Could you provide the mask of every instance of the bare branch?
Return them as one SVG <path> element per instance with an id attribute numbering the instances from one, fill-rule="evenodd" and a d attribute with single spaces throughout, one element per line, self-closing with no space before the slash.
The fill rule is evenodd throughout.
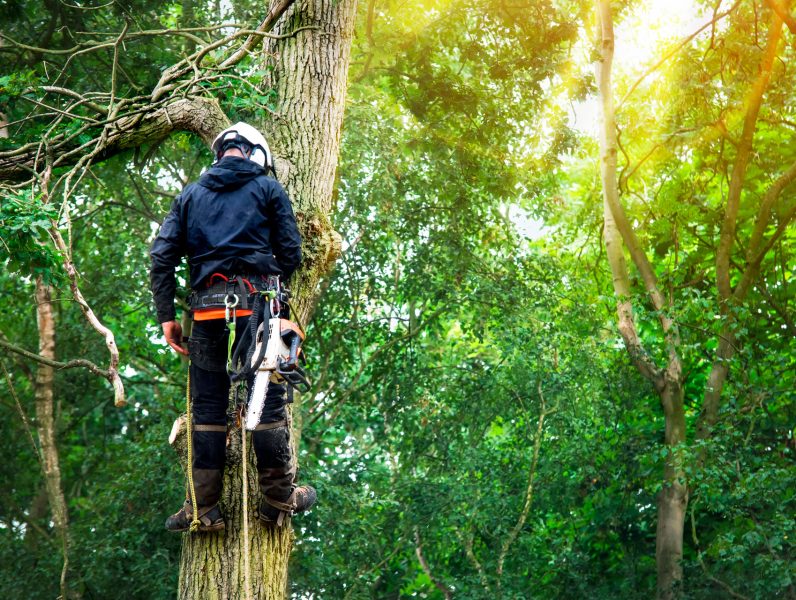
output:
<path id="1" fill-rule="evenodd" d="M 79 93 L 73 90 L 56 86 L 41 86 L 39 89 L 49 93 L 53 93 L 73 98 L 79 100 L 79 104 L 86 106 L 107 117 L 108 113 L 108 109 L 89 100 Z M 34 89 L 29 90 L 34 92 Z"/>
<path id="2" fill-rule="evenodd" d="M 76 359 L 66 362 L 62 362 L 50 359 L 29 351 L 0 339 L 0 347 L 15 353 L 26 358 L 51 367 L 58 370 L 66 370 L 74 368 L 84 368 L 97 375 L 111 381 L 111 376 L 109 372 L 101 368 L 92 362 L 86 359 Z"/>
<path id="3" fill-rule="evenodd" d="M 294 0 L 281 0 L 275 4 L 255 31 L 257 33 L 262 33 L 269 32 L 285 11 L 293 4 Z M 262 39 L 260 36 L 251 34 L 238 50 L 222 62 L 220 68 L 227 68 L 235 64 L 244 58 Z"/>

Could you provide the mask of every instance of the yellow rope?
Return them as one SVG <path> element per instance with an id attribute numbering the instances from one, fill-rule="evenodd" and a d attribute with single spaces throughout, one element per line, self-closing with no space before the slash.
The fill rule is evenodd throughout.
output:
<path id="1" fill-rule="evenodd" d="M 193 519 L 189 527 L 190 532 L 195 532 L 200 527 L 201 523 L 198 517 L 198 509 L 192 471 L 193 455 L 192 432 L 193 426 L 191 408 L 191 396 L 190 359 L 188 365 L 188 371 L 186 387 L 187 438 L 188 450 L 187 466 L 189 486 L 193 513 Z"/>
<path id="2" fill-rule="evenodd" d="M 243 420 L 244 416 L 242 413 L 241 418 L 242 460 L 243 496 L 242 500 L 243 518 L 244 558 L 245 592 L 247 600 L 252 600 L 250 568 L 250 548 L 248 522 L 248 486 L 247 465 L 248 461 L 247 456 L 246 433 L 246 428 Z"/>

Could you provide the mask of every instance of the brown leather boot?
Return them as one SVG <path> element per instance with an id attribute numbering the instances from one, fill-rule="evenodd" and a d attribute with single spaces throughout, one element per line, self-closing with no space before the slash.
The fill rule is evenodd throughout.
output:
<path id="1" fill-rule="evenodd" d="M 194 486 L 198 508 L 198 516 L 200 523 L 198 531 L 216 531 L 224 529 L 225 525 L 218 504 L 221 495 L 222 485 L 222 471 L 217 469 L 199 469 L 193 468 L 193 474 Z M 165 524 L 166 529 L 173 532 L 189 531 L 193 516 L 193 508 L 189 491 L 188 496 L 184 504 L 178 512 L 168 518 Z"/>
<path id="2" fill-rule="evenodd" d="M 203 532 L 208 531 L 217 531 L 225 529 L 224 519 L 217 504 L 209 507 L 200 508 L 198 512 L 199 524 L 197 531 Z M 165 526 L 168 531 L 175 532 L 182 532 L 190 530 L 190 526 L 193 520 L 193 510 L 190 499 L 187 499 L 181 509 L 176 513 L 167 518 Z"/>
<path id="3" fill-rule="evenodd" d="M 286 516 L 290 516 L 307 511 L 314 505 L 317 499 L 317 493 L 314 487 L 308 485 L 304 485 L 295 488 L 288 499 L 282 503 L 267 496 L 264 496 L 259 506 L 257 517 L 262 521 L 266 523 L 275 523 L 278 527 L 282 525 Z"/>

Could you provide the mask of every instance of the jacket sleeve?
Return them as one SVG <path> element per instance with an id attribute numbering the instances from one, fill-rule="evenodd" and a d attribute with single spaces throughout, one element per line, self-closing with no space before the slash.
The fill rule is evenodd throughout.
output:
<path id="1" fill-rule="evenodd" d="M 162 224 L 158 235 L 154 241 L 150 252 L 151 262 L 150 279 L 151 287 L 159 324 L 175 319 L 176 313 L 174 303 L 176 288 L 176 279 L 175 270 L 185 252 L 185 238 L 181 221 L 181 197 L 177 197 L 173 203 L 170 211 Z"/>
<path id="2" fill-rule="evenodd" d="M 274 181 L 275 185 L 273 194 L 269 203 L 269 217 L 271 222 L 270 235 L 273 252 L 286 281 L 297 268 L 301 260 L 301 238 L 291 204 L 286 192 L 278 182 Z"/>

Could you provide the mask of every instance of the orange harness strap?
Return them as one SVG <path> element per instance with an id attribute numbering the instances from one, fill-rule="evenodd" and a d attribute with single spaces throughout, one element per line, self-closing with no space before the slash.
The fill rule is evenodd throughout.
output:
<path id="1" fill-rule="evenodd" d="M 195 310 L 193 314 L 193 321 L 203 321 L 217 319 L 225 319 L 225 308 L 211 308 L 209 309 L 203 309 Z M 252 310 L 236 310 L 237 317 L 242 317 L 252 315 Z"/>

